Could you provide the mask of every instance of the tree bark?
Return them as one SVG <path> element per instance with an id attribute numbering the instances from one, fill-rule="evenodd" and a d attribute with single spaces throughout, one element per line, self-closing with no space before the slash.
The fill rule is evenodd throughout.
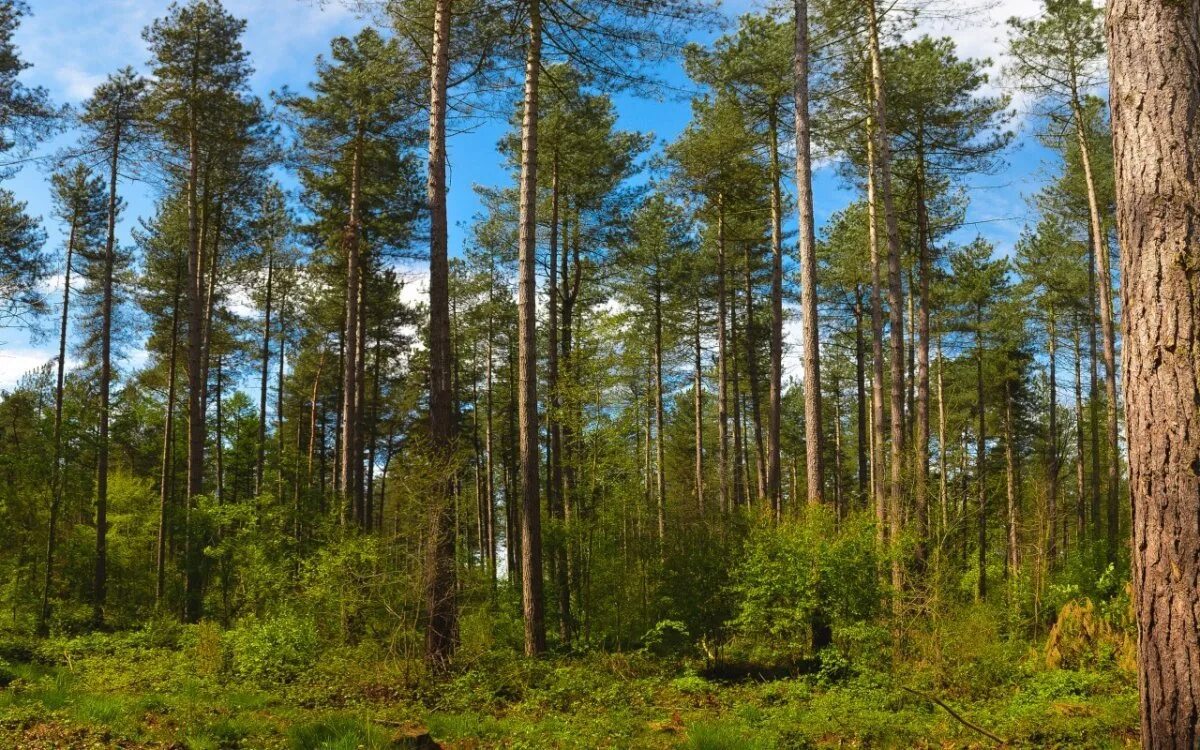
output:
<path id="1" fill-rule="evenodd" d="M 266 443 L 266 426 L 270 357 L 271 323 L 274 264 L 274 238 L 268 238 L 267 257 L 267 272 L 265 286 L 263 329 L 260 364 L 260 391 L 259 418 L 255 472 L 255 496 L 261 495 L 264 470 Z"/>
<path id="2" fill-rule="evenodd" d="M 717 202 L 717 336 L 718 360 L 718 470 L 721 512 L 726 512 L 730 510 L 729 462 L 728 409 L 729 396 L 728 391 L 727 330 L 727 315 L 725 273 L 726 267 L 724 224 L 724 203 L 722 195 L 717 195 Z"/>
<path id="3" fill-rule="evenodd" d="M 926 196 L 924 153 L 920 149 L 917 156 L 917 178 L 915 186 L 917 205 L 918 251 L 918 287 L 916 367 L 914 486 L 914 507 L 917 542 L 914 552 L 914 560 L 919 571 L 924 567 L 928 554 L 928 499 L 930 430 L 929 417 L 929 386 L 930 289 L 933 272 L 930 229 Z"/>
<path id="4" fill-rule="evenodd" d="M 439 465 L 436 489 L 429 508 L 429 538 L 425 577 L 426 613 L 425 659 L 438 670 L 445 670 L 457 644 L 457 618 L 453 489 L 453 477 L 451 469 L 453 431 L 451 381 L 453 365 L 450 341 L 449 272 L 447 253 L 446 158 L 446 126 L 451 0 L 435 0 L 433 50 L 430 73 L 430 101 L 427 188 L 427 199 L 430 211 L 430 433 L 433 458 Z"/>
<path id="5" fill-rule="evenodd" d="M 976 599 L 981 600 L 986 599 L 987 589 L 986 562 L 987 552 L 987 498 L 986 475 L 986 410 L 984 380 L 983 314 L 981 308 L 977 308 L 975 324 L 976 352 L 976 381 L 977 413 L 976 454 L 977 507 L 977 575 Z"/>
<path id="6" fill-rule="evenodd" d="M 1060 472 L 1059 461 L 1057 409 L 1057 340 L 1055 310 L 1050 309 L 1047 323 L 1047 334 L 1049 369 L 1049 396 L 1047 476 L 1048 483 L 1046 515 L 1049 534 L 1043 537 L 1046 544 L 1046 559 L 1052 566 L 1057 556 L 1056 534 Z"/>
<path id="7" fill-rule="evenodd" d="M 872 390 L 871 427 L 871 481 L 876 520 L 876 539 L 881 551 L 887 541 L 888 499 L 888 487 L 884 481 L 884 440 L 883 392 L 884 382 L 883 327 L 881 261 L 879 253 L 877 196 L 875 190 L 877 170 L 875 137 L 870 132 L 867 141 L 868 165 L 867 186 L 871 276 Z M 867 125 L 869 132 L 874 128 L 870 117 Z"/>
<path id="8" fill-rule="evenodd" d="M 1194 748 L 1200 740 L 1200 640 L 1200 450 L 1200 316 L 1196 240 L 1200 219 L 1200 201 L 1195 176 L 1200 159 L 1200 88 L 1196 84 L 1200 62 L 1200 1 L 1111 0 L 1107 8 L 1118 236 L 1121 254 L 1124 390 L 1133 512 L 1134 592 L 1137 613 L 1142 742 L 1144 748 Z"/>
<path id="9" fill-rule="evenodd" d="M 807 0 L 795 0 L 794 95 L 796 134 L 796 176 L 799 213 L 799 265 L 800 269 L 805 421 L 807 498 L 810 503 L 822 503 L 824 486 L 824 442 L 822 422 L 819 340 L 817 309 L 816 250 L 813 205 L 809 105 L 809 38 Z M 883 125 L 881 116 L 877 125 Z"/>
<path id="10" fill-rule="evenodd" d="M 771 287 L 770 291 L 771 325 L 769 346 L 770 372 L 765 481 L 765 492 L 776 521 L 781 520 L 782 506 L 780 471 L 781 405 L 782 394 L 783 280 L 782 207 L 781 174 L 778 137 L 777 103 L 773 103 L 770 109 L 771 115 L 768 125 L 771 186 Z M 697 340 L 697 396 L 699 393 L 699 346 Z M 697 310 L 697 339 L 699 335 L 699 323 Z M 697 421 L 701 417 L 697 407 Z M 799 0 L 803 5 L 807 0 Z"/>
<path id="11" fill-rule="evenodd" d="M 695 488 L 697 508 L 702 517 L 705 511 L 704 484 L 703 415 L 703 382 L 701 336 L 702 319 L 700 298 L 698 293 L 695 303 L 693 392 L 694 420 L 694 458 Z"/>
<path id="12" fill-rule="evenodd" d="M 538 89 L 541 65 L 542 30 L 540 0 L 530 0 L 525 68 L 525 83 L 522 134 L 519 221 L 519 287 L 518 291 L 519 343 L 519 417 L 522 499 L 522 597 L 526 656 L 536 656 L 546 651 L 542 585 L 542 563 L 537 432 L 536 277 L 536 248 Z"/>
<path id="13" fill-rule="evenodd" d="M 356 466 L 361 463 L 361 456 L 356 452 L 359 423 L 357 417 L 360 304 L 362 280 L 359 210 L 364 126 L 360 122 L 353 143 L 349 203 L 347 221 L 343 231 L 342 243 L 346 263 L 344 340 L 345 344 L 342 366 L 342 399 L 340 481 L 342 493 L 342 524 L 347 525 L 353 517 L 359 495 L 356 479 Z"/>

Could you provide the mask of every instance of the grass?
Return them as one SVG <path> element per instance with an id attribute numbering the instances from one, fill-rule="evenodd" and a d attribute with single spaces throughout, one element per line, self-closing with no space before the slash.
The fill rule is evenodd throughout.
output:
<path id="1" fill-rule="evenodd" d="M 973 641 L 966 632 L 952 646 L 959 659 L 949 668 L 917 660 L 892 675 L 863 667 L 834 682 L 804 673 L 781 678 L 705 679 L 704 663 L 631 654 L 598 654 L 530 661 L 499 650 L 447 680 L 403 679 L 406 672 L 376 655 L 377 664 L 355 651 L 331 649 L 322 654 L 322 668 L 287 684 L 272 685 L 230 672 L 206 673 L 191 667 L 187 650 L 132 641 L 116 643 L 100 639 L 42 652 L 70 653 L 70 660 L 7 663 L 11 681 L 0 690 L 0 747 L 184 747 L 196 750 L 348 750 L 392 747 L 398 734 L 424 727 L 439 741 L 461 748 L 628 748 L 700 750 L 851 747 L 984 747 L 988 742 L 932 703 L 901 689 L 909 685 L 940 698 L 968 719 L 1011 741 L 1013 747 L 1114 748 L 1136 747 L 1137 707 L 1135 681 L 1115 667 L 1086 670 L 1048 669 L 1028 645 L 998 648 L 988 635 Z M 70 739 L 34 740 L 55 731 Z"/>

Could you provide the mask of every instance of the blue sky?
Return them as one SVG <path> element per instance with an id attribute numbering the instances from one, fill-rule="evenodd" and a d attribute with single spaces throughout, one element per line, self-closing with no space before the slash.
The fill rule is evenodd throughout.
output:
<path id="1" fill-rule="evenodd" d="M 164 0 L 92 0 L 84 6 L 77 0 L 30 0 L 32 16 L 25 18 L 16 38 L 24 59 L 34 66 L 22 76 L 28 84 L 45 86 L 57 103 L 79 104 L 108 73 L 126 64 L 144 70 L 147 55 L 140 31 L 167 8 Z M 302 91 L 312 76 L 314 57 L 326 51 L 331 37 L 352 34 L 368 22 L 335 1 L 320 3 L 309 0 L 224 0 L 228 11 L 248 21 L 244 41 L 256 70 L 251 84 L 260 97 L 285 86 Z M 970 184 L 971 205 L 964 235 L 984 234 L 1006 253 L 1019 233 L 1029 211 L 1024 198 L 1034 192 L 1043 178 L 1046 151 L 1022 131 L 1001 174 L 979 178 Z M 478 207 L 473 185 L 503 185 L 509 177 L 494 149 L 506 123 L 481 122 L 468 132 L 456 134 L 449 143 L 451 249 L 459 250 Z M 1036 13 L 1040 0 L 996 0 L 989 9 L 953 24 L 934 20 L 923 23 L 919 31 L 955 38 L 961 56 L 992 57 L 999 65 L 1003 49 L 1004 18 Z M 670 140 L 684 127 L 691 111 L 686 99 L 645 100 L 621 94 L 616 99 L 622 128 L 653 132 L 662 141 Z M 52 357 L 52 344 L 35 342 L 19 331 L 0 331 L 0 388 L 11 386 L 21 374 Z M 31 214 L 43 216 L 52 253 L 61 248 L 61 236 L 50 215 L 49 192 L 43 168 L 32 164 L 4 185 L 28 203 Z M 818 226 L 852 197 L 829 168 L 819 169 L 814 183 Z M 155 196 L 148 186 L 126 183 L 121 190 L 129 205 L 123 219 L 123 239 L 128 243 L 130 225 L 151 213 Z M 674 87 L 685 89 L 690 85 L 677 64 L 669 64 L 659 72 Z M 734 0 L 723 5 L 731 19 L 757 5 L 751 0 Z M 41 151 L 47 153 L 71 140 L 67 134 Z M 136 365 L 140 355 L 135 351 L 126 365 Z"/>

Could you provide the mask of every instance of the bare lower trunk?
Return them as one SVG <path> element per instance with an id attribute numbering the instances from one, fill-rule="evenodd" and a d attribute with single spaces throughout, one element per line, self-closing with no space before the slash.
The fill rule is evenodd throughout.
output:
<path id="1" fill-rule="evenodd" d="M 695 492 L 698 511 L 703 517 L 705 510 L 704 491 L 703 415 L 703 397 L 701 331 L 702 322 L 699 296 L 697 296 L 695 308 L 693 386 L 694 416 L 694 456 Z"/>
<path id="2" fill-rule="evenodd" d="M 887 540 L 888 498 L 888 488 L 884 480 L 884 429 L 883 396 L 884 379 L 883 330 L 881 262 L 879 254 L 877 199 L 875 187 L 877 171 L 874 137 L 868 137 L 867 143 L 868 157 L 868 174 L 867 179 L 871 280 L 872 393 L 871 416 L 871 481 L 876 521 L 876 539 L 881 551 Z M 868 123 L 868 129 L 873 128 L 872 124 Z"/>
<path id="3" fill-rule="evenodd" d="M 430 210 L 430 434 L 434 460 L 439 464 L 436 490 L 429 509 L 429 538 L 425 577 L 426 613 L 425 658 L 438 670 L 445 669 L 453 655 L 457 640 L 457 617 L 453 491 L 452 454 L 453 431 L 451 381 L 453 366 L 450 340 L 449 273 L 447 254 L 446 183 L 446 100 L 449 65 L 449 37 L 451 21 L 451 0 L 437 0 L 435 7 L 430 87 L 429 148 L 427 183 L 427 199 Z"/>
<path id="4" fill-rule="evenodd" d="M 717 259 L 717 332 L 718 366 L 718 471 L 720 494 L 720 507 L 723 512 L 730 510 L 729 464 L 728 445 L 728 405 L 729 401 L 728 386 L 729 368 L 727 359 L 726 318 L 727 313 L 725 279 L 726 259 L 725 255 L 724 212 L 723 197 L 718 194 Z"/>
<path id="5" fill-rule="evenodd" d="M 1194 178 L 1200 162 L 1200 122 L 1195 115 L 1200 103 L 1195 71 L 1200 68 L 1200 1 L 1146 2 L 1110 0 L 1107 8 L 1118 237 L 1121 253 L 1124 390 L 1133 512 L 1134 596 L 1138 620 L 1139 684 L 1143 748 L 1196 748 L 1200 737 L 1200 640 L 1200 465 L 1200 314 L 1195 242 L 1200 225 L 1200 203 Z"/>
<path id="6" fill-rule="evenodd" d="M 817 306 L 816 251 L 813 206 L 809 108 L 809 42 L 807 0 L 795 0 L 796 22 L 794 57 L 794 97 L 796 132 L 796 155 L 797 201 L 799 208 L 799 260 L 801 283 L 801 301 L 804 385 L 807 491 L 810 504 L 822 502 L 824 485 L 823 454 L 824 441 L 822 425 L 819 341 Z"/>
<path id="7" fill-rule="evenodd" d="M 526 59 L 520 183 L 518 324 L 519 330 L 519 417 L 522 499 L 522 598 L 525 633 L 524 649 L 527 656 L 538 656 L 545 651 L 545 639 L 542 586 L 542 565 L 537 432 L 538 428 L 536 386 L 536 238 L 538 101 L 538 86 L 541 64 L 541 33 L 540 0 L 531 0 Z"/>

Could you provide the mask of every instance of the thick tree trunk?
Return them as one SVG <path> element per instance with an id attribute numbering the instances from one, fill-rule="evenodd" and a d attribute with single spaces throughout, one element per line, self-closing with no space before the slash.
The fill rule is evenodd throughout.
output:
<path id="1" fill-rule="evenodd" d="M 538 90 L 541 62 L 542 27 L 540 13 L 540 0 L 531 0 L 525 66 L 525 84 L 522 132 L 519 222 L 519 287 L 518 291 L 519 343 L 519 416 L 522 499 L 522 596 L 526 656 L 537 656 L 545 651 L 544 607 L 542 589 L 542 563 L 537 432 L 538 434 L 536 354 L 536 248 Z"/>
<path id="2" fill-rule="evenodd" d="M 778 104 L 774 103 L 770 109 L 769 134 L 771 188 L 771 287 L 770 291 L 771 323 L 769 347 L 770 374 L 765 479 L 765 492 L 776 521 L 780 520 L 782 513 L 780 470 L 781 406 L 782 393 L 783 283 L 782 199 L 777 113 Z M 697 395 L 699 392 L 699 353 L 697 340 Z M 697 339 L 699 335 L 699 323 L 697 314 Z"/>
<path id="3" fill-rule="evenodd" d="M 823 459 L 824 449 L 821 396 L 819 336 L 817 309 L 816 248 L 813 205 L 809 104 L 809 38 L 807 0 L 795 0 L 794 97 L 796 132 L 796 177 L 799 214 L 799 263 L 800 273 L 805 419 L 807 495 L 809 503 L 819 503 L 823 501 L 824 481 Z"/>
<path id="4" fill-rule="evenodd" d="M 567 547 L 562 533 L 565 528 L 564 483 L 562 456 L 562 403 L 559 380 L 559 311 L 561 303 L 559 284 L 559 235 L 560 207 L 559 156 L 556 147 L 552 161 L 551 190 L 551 210 L 548 253 L 550 262 L 547 333 L 547 385 L 551 401 L 548 412 L 549 432 L 547 506 L 559 529 L 559 537 L 552 551 L 550 562 L 558 601 L 559 639 L 565 644 L 571 641 L 570 581 L 568 576 Z M 564 232 L 563 243 L 567 240 Z"/>
<path id="5" fill-rule="evenodd" d="M 450 342 L 449 273 L 447 254 L 446 143 L 447 86 L 449 67 L 449 38 L 451 22 L 451 0 L 436 0 L 431 65 L 427 192 L 430 220 L 430 432 L 434 460 L 443 465 L 429 509 L 429 539 L 425 575 L 426 620 L 425 657 L 438 671 L 447 668 L 457 643 L 457 618 L 454 520 L 452 498 L 453 479 L 451 470 L 453 433 L 451 379 L 453 366 Z"/>
<path id="6" fill-rule="evenodd" d="M 747 361 L 748 388 L 750 400 L 750 416 L 754 427 L 755 457 L 756 499 L 766 498 L 766 458 L 761 410 L 760 387 L 761 379 L 759 375 L 757 342 L 754 333 L 754 291 L 750 243 L 743 243 L 745 309 L 746 317 L 744 342 Z"/>
<path id="7" fill-rule="evenodd" d="M 1200 1 L 1111 0 L 1107 8 L 1118 235 L 1121 254 L 1124 390 L 1133 512 L 1134 592 L 1137 614 L 1142 737 L 1143 748 L 1195 748 L 1200 738 L 1200 639 L 1200 439 L 1200 321 L 1196 240 L 1200 219 L 1200 204 L 1195 177 L 1200 158 L 1200 86 L 1196 85 L 1200 61 Z"/>

